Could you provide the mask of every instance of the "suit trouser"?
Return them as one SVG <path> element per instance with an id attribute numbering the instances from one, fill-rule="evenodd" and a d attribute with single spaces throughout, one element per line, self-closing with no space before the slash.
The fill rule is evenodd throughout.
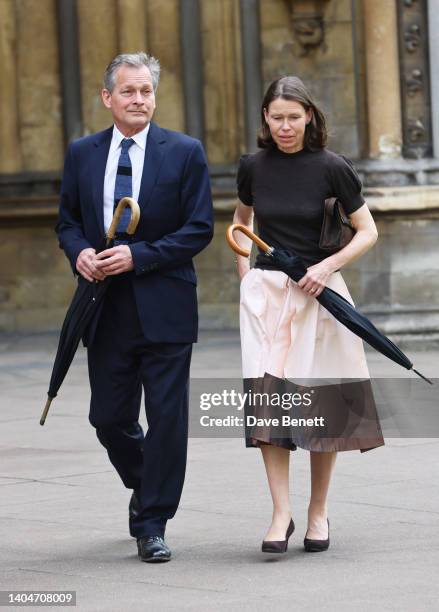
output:
<path id="1" fill-rule="evenodd" d="M 151 343 L 146 340 L 140 326 L 131 279 L 133 275 L 129 273 L 114 277 L 108 290 L 93 342 L 88 349 L 88 360 L 91 391 L 90 422 L 96 429 L 97 437 L 107 450 L 109 458 L 126 487 L 136 490 L 140 503 L 140 513 L 130 524 L 134 536 L 164 535 L 167 520 L 173 517 L 178 507 L 184 482 L 187 452 L 189 372 L 192 344 L 182 343 Z M 138 421 L 140 410 L 142 386 L 145 394 L 145 407 L 148 429 L 145 436 Z"/>

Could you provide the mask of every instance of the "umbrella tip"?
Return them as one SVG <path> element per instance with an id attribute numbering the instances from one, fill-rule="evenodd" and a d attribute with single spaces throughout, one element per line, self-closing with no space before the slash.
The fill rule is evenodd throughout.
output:
<path id="1" fill-rule="evenodd" d="M 412 367 L 412 369 L 416 374 L 427 382 L 431 385 L 435 384 L 430 380 L 430 379 L 426 377 L 417 370 L 416 369 Z"/>
<path id="2" fill-rule="evenodd" d="M 45 423 L 46 418 L 51 404 L 53 398 L 49 396 L 48 397 L 45 407 L 43 411 L 42 415 L 40 419 L 40 424 L 42 427 Z"/>

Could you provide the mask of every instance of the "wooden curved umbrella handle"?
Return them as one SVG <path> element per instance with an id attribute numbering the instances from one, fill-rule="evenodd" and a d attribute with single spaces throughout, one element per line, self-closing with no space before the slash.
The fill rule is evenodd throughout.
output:
<path id="1" fill-rule="evenodd" d="M 240 224 L 231 224 L 227 229 L 226 234 L 226 238 L 229 245 L 235 252 L 247 258 L 250 254 L 250 252 L 238 245 L 234 238 L 233 233 L 236 231 L 240 231 L 250 238 L 255 244 L 263 250 L 265 254 L 269 255 L 274 250 L 267 243 L 262 240 L 254 233 L 245 226 Z"/>
<path id="2" fill-rule="evenodd" d="M 131 218 L 128 226 L 125 232 L 131 235 L 135 233 L 140 217 L 140 207 L 134 198 L 130 197 L 124 197 L 119 202 L 116 208 L 111 225 L 107 233 L 107 242 L 113 239 L 116 233 L 117 229 L 123 211 L 128 205 L 131 209 Z"/>

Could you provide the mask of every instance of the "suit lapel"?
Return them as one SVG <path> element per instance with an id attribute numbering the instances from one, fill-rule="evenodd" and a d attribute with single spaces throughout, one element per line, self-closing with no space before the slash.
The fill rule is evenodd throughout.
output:
<path id="1" fill-rule="evenodd" d="M 93 165 L 93 174 L 92 178 L 93 186 L 93 203 L 98 223 L 99 230 L 102 235 L 105 235 L 104 222 L 104 206 L 103 199 L 105 172 L 108 155 L 112 137 L 113 129 L 112 127 L 96 135 L 96 138 L 94 142 L 96 149 Z"/>
<path id="2" fill-rule="evenodd" d="M 153 123 L 151 123 L 147 139 L 144 162 L 139 197 L 139 206 L 142 208 L 147 206 L 154 186 L 157 180 L 160 168 L 164 158 L 166 138 L 163 130 Z"/>

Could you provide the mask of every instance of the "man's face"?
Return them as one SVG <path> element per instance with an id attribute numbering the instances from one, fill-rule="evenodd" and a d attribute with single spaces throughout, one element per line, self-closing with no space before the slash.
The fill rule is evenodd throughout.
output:
<path id="1" fill-rule="evenodd" d="M 155 109 L 155 96 L 150 71 L 146 66 L 136 67 L 121 65 L 115 73 L 115 85 L 112 92 L 102 89 L 102 97 L 104 105 L 111 110 L 115 124 L 124 135 L 129 137 L 143 130 L 151 120 Z"/>

